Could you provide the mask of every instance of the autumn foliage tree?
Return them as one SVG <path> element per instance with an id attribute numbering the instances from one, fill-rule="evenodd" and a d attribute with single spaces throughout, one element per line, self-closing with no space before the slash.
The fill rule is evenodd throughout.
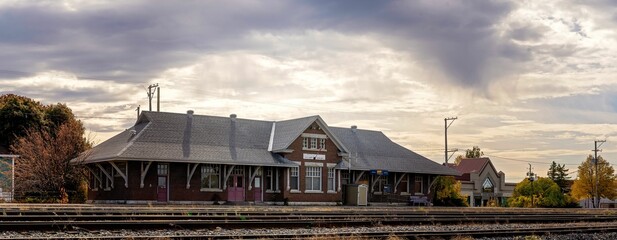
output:
<path id="1" fill-rule="evenodd" d="M 598 194 L 600 198 L 616 199 L 617 195 L 617 178 L 615 175 L 613 167 L 604 159 L 600 155 L 598 158 L 598 175 L 595 170 L 597 168 L 593 162 L 593 156 L 589 155 L 585 161 L 578 167 L 578 178 L 573 182 L 571 193 L 572 197 L 578 200 L 587 199 L 592 199 L 595 195 L 595 187 L 596 179 L 598 179 Z M 594 200 L 594 208 L 596 204 Z"/>
<path id="2" fill-rule="evenodd" d="M 461 187 L 461 183 L 451 176 L 438 176 L 434 181 L 431 187 L 431 192 L 434 193 L 433 198 L 433 204 L 436 206 L 468 206 L 466 199 L 466 197 L 460 194 Z"/>
<path id="3" fill-rule="evenodd" d="M 84 138 L 85 129 L 80 121 L 76 119 L 70 108 L 63 104 L 43 105 L 29 98 L 9 94 L 0 96 L 0 132 L 8 135 L 2 135 L 0 142 L 6 149 L 7 145 L 12 153 L 20 156 L 15 163 L 15 186 L 16 198 L 23 197 L 31 197 L 41 201 L 60 202 L 80 201 L 85 199 L 85 191 L 82 186 L 85 181 L 82 167 L 70 164 L 70 160 L 77 157 L 91 146 L 88 140 Z"/>
<path id="4" fill-rule="evenodd" d="M 70 160 L 78 157 L 80 153 L 86 150 L 89 146 L 82 136 L 83 128 L 79 122 L 74 121 L 65 123 L 59 126 L 57 132 L 53 133 L 45 131 L 39 131 L 32 129 L 27 131 L 25 136 L 18 138 L 12 149 L 15 153 L 20 155 L 16 162 L 15 174 L 16 176 L 16 192 L 21 194 L 25 197 L 32 196 L 43 201 L 59 202 L 64 203 L 84 200 L 83 192 L 78 191 L 85 180 L 85 175 L 84 168 L 80 165 L 70 164 Z"/>

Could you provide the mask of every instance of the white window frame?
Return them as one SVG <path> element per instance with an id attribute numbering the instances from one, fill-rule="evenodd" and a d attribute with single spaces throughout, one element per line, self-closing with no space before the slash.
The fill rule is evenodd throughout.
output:
<path id="1" fill-rule="evenodd" d="M 266 191 L 268 193 L 276 193 L 280 192 L 279 183 L 279 171 L 274 167 L 266 167 L 265 170 L 265 181 L 268 181 L 269 187 Z"/>
<path id="2" fill-rule="evenodd" d="M 322 167 L 312 166 L 305 166 L 305 192 L 308 193 L 323 193 L 322 188 Z M 317 181 L 317 185 L 314 184 L 316 179 Z"/>
<path id="3" fill-rule="evenodd" d="M 336 172 L 334 168 L 332 167 L 328 167 L 327 192 L 330 193 L 336 193 Z"/>
<path id="4" fill-rule="evenodd" d="M 310 148 L 308 149 L 313 150 L 318 150 L 317 139 L 318 138 L 309 138 L 310 140 Z"/>
<path id="5" fill-rule="evenodd" d="M 290 192 L 294 192 L 299 193 L 300 191 L 299 187 L 300 189 L 299 178 L 300 180 L 299 173 L 299 167 L 293 167 L 289 168 L 290 173 L 289 176 L 289 183 Z M 293 182 L 295 177 L 296 187 L 298 188 L 291 188 L 293 187 L 292 180 Z"/>
<path id="6" fill-rule="evenodd" d="M 200 191 L 213 191 L 218 192 L 222 191 L 221 174 L 221 165 L 217 164 L 203 164 L 201 165 L 200 174 L 201 172 L 200 179 Z M 218 179 L 217 184 L 218 182 L 218 186 L 210 186 L 204 187 L 202 184 L 206 176 L 210 176 L 212 175 L 216 175 Z M 214 172 L 207 171 L 205 170 L 210 169 L 214 170 Z"/>
<path id="7" fill-rule="evenodd" d="M 320 149 L 318 150 L 322 151 L 326 151 L 326 140 L 325 138 L 321 138 L 320 140 L 319 138 L 319 143 L 320 147 L 319 145 Z"/>
<path id="8" fill-rule="evenodd" d="M 410 178 L 410 174 L 407 174 L 401 181 L 399 184 L 401 184 L 405 183 L 406 185 L 406 187 L 404 191 L 400 193 L 402 194 L 400 195 L 409 195 L 410 190 L 410 186 L 409 182 Z"/>

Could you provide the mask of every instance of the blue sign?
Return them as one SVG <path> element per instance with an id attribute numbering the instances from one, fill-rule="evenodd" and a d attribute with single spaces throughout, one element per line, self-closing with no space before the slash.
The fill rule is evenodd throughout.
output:
<path id="1" fill-rule="evenodd" d="M 387 176 L 389 175 L 389 172 L 386 170 L 370 170 L 370 174 L 372 175 Z"/>

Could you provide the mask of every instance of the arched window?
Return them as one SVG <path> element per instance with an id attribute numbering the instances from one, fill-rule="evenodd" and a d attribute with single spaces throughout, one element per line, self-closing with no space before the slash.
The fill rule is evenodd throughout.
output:
<path id="1" fill-rule="evenodd" d="M 483 192 L 491 193 L 494 192 L 494 186 L 491 180 L 487 177 L 484 182 L 483 185 Z"/>

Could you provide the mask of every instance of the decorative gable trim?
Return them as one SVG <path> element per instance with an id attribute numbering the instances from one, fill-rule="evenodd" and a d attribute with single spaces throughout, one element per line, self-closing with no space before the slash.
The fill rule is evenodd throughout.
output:
<path id="1" fill-rule="evenodd" d="M 318 116 L 314 116 L 314 120 L 307 122 L 307 124 L 300 129 L 298 129 L 298 133 L 292 141 L 287 143 L 283 149 L 277 149 L 272 151 L 275 152 L 279 152 L 287 150 L 289 150 L 289 147 L 292 143 L 294 141 L 303 135 L 305 130 L 309 127 L 314 123 L 317 123 L 321 129 L 325 132 L 327 138 L 330 138 L 336 146 L 341 152 L 347 153 L 349 152 L 348 150 L 336 136 L 336 135 L 331 132 L 329 128 L 325 122 L 321 117 L 317 115 Z"/>

